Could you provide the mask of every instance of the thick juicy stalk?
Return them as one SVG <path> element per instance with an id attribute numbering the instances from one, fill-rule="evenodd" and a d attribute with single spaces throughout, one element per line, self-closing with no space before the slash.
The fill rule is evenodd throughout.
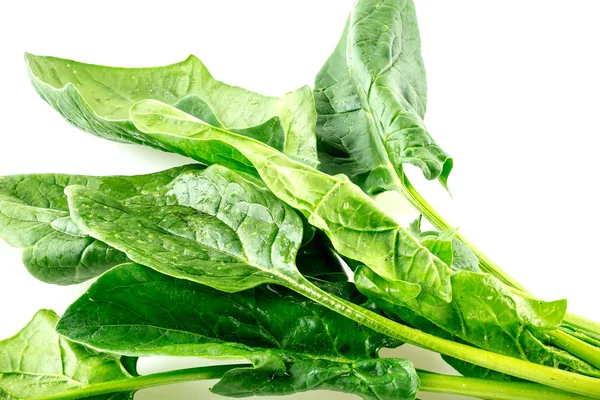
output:
<path id="1" fill-rule="evenodd" d="M 443 375 L 419 371 L 418 375 L 421 382 L 421 392 L 442 393 L 494 400 L 525 400 L 529 399 L 576 400 L 581 400 L 589 398 L 588 397 L 566 392 L 541 385 L 521 382 L 501 382 L 482 379 Z"/>

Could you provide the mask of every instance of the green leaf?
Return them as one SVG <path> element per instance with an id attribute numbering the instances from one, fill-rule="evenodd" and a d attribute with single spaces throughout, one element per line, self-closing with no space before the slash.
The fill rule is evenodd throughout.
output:
<path id="1" fill-rule="evenodd" d="M 453 299 L 449 304 L 435 299 L 420 296 L 407 301 L 399 297 L 391 303 L 410 308 L 443 329 L 462 339 L 485 349 L 494 350 L 487 347 L 495 342 L 496 351 L 513 356 L 520 356 L 518 344 L 519 338 L 523 333 L 523 327 L 531 327 L 547 330 L 558 329 L 566 312 L 566 300 L 547 302 L 521 297 L 513 293 L 495 278 L 489 275 L 467 271 L 461 271 L 452 274 L 452 285 Z M 355 279 L 357 287 L 377 303 L 377 293 L 363 291 L 363 282 L 373 281 L 373 272 L 365 268 L 360 268 L 356 273 Z M 395 282 L 376 276 L 378 289 L 393 293 Z"/>
<path id="2" fill-rule="evenodd" d="M 231 397 L 241 397 L 273 395 L 281 396 L 309 390 L 329 390 L 353 394 L 367 400 L 413 400 L 418 390 L 419 383 L 418 378 L 412 371 L 413 367 L 408 360 L 400 359 L 383 359 L 363 360 L 352 363 L 336 363 L 325 360 L 316 360 L 309 358 L 302 359 L 284 356 L 262 362 L 253 369 L 237 369 L 229 372 L 210 390 L 214 393 Z"/>
<path id="3" fill-rule="evenodd" d="M 345 174 L 368 192 L 374 193 L 379 191 L 396 189 L 397 182 L 396 172 L 387 155 L 386 150 L 373 123 L 361 105 L 360 100 L 350 76 L 346 60 L 348 22 L 336 48 L 316 77 L 314 95 L 316 108 L 318 116 L 316 130 L 321 165 L 320 169 L 331 174 Z"/>
<path id="4" fill-rule="evenodd" d="M 105 382 L 123 379 L 131 377 L 124 366 L 120 356 L 99 352 L 88 347 L 71 342 L 59 336 L 54 329 L 59 317 L 54 312 L 46 310 L 38 312 L 27 326 L 15 336 L 0 342 L 0 398 L 6 400 L 35 399 L 44 396 L 66 394 L 70 391 Z M 114 393 L 93 398 L 95 400 L 133 400 L 133 393 Z"/>
<path id="5" fill-rule="evenodd" d="M 394 359 L 382 360 L 374 359 L 382 347 L 396 347 L 399 343 L 345 318 L 284 288 L 270 285 L 231 294 L 223 293 L 197 283 L 173 278 L 136 264 L 127 264 L 115 268 L 98 279 L 87 292 L 68 309 L 57 328 L 60 333 L 76 341 L 113 352 L 139 356 L 159 355 L 209 357 L 243 357 L 252 361 L 255 367 L 230 370 L 212 390 L 216 393 L 233 397 L 256 395 L 283 395 L 313 389 L 326 389 L 358 394 L 367 399 L 413 399 L 418 387 L 418 379 L 411 364 L 407 360 Z M 336 283 L 334 292 L 348 299 L 360 297 L 350 284 Z"/>
<path id="6" fill-rule="evenodd" d="M 215 126 L 227 128 L 261 140 L 282 150 L 291 157 L 313 167 L 317 165 L 316 140 L 314 134 L 316 119 L 312 91 L 306 86 L 279 98 L 260 95 L 236 86 L 231 86 L 214 79 L 200 60 L 192 56 L 182 62 L 161 67 L 149 68 L 116 68 L 82 63 L 70 60 L 26 54 L 26 59 L 32 84 L 43 99 L 58 111 L 72 124 L 85 131 L 108 139 L 148 145 L 162 149 L 161 145 L 140 134 L 129 118 L 129 109 L 135 102 L 146 99 L 155 99 L 175 106 Z"/>
<path id="7" fill-rule="evenodd" d="M 401 293 L 397 284 L 378 276 L 368 269 L 363 267 L 356 271 L 355 281 L 358 288 L 389 315 L 433 335 L 459 342 L 466 342 L 483 349 L 545 365 L 593 376 L 600 376 L 600 370 L 566 352 L 552 346 L 543 332 L 559 328 L 566 311 L 566 301 L 545 302 L 521 297 L 513 293 L 495 278 L 486 274 L 464 271 L 453 274 L 452 279 L 453 298 L 451 303 L 445 303 L 435 299 L 421 296 L 405 301 L 395 293 Z M 448 357 L 443 357 L 457 370 L 467 376 L 503 380 L 511 379 L 502 374 Z"/>
<path id="8" fill-rule="evenodd" d="M 233 292 L 253 287 L 263 283 L 278 283 L 289 286 L 304 283 L 304 279 L 295 266 L 295 259 L 302 240 L 302 222 L 296 212 L 281 202 L 266 189 L 221 166 L 214 165 L 203 171 L 191 170 L 181 174 L 165 186 L 144 196 L 143 206 L 129 207 L 108 194 L 81 186 L 70 186 L 66 190 L 72 218 L 84 232 L 126 253 L 130 259 L 175 277 L 193 280 L 224 291 Z"/>
<path id="9" fill-rule="evenodd" d="M 446 188 L 448 176 L 452 168 L 452 160 L 434 141 L 425 127 L 423 121 L 426 105 L 426 78 L 420 47 L 420 40 L 413 0 L 359 0 L 354 7 L 339 44 L 315 79 L 315 99 L 318 115 L 317 132 L 323 153 L 321 157 L 327 170 L 347 173 L 370 194 L 399 188 L 402 184 L 398 178 L 402 173 L 402 165 L 407 162 L 419 167 L 427 179 L 438 179 Z"/>
<path id="10" fill-rule="evenodd" d="M 66 196 L 63 190 L 69 185 L 83 185 L 91 189 L 101 190 L 114 198 L 132 205 L 143 203 L 145 194 L 155 192 L 186 171 L 205 168 L 198 165 L 190 165 L 148 175 L 99 177 L 57 174 L 37 174 L 0 177 L 0 237 L 12 246 L 23 248 L 23 263 L 33 276 L 45 282 L 57 284 L 75 284 L 95 277 L 112 267 L 128 260 L 125 254 L 81 232 L 70 218 Z"/>
<path id="11" fill-rule="evenodd" d="M 174 278 L 138 264 L 123 264 L 106 273 L 95 282 L 86 293 L 70 306 L 61 319 L 57 331 L 72 340 L 85 343 L 93 347 L 131 356 L 216 356 L 224 352 L 232 356 L 249 357 L 263 349 L 291 352 L 298 354 L 335 360 L 352 361 L 376 357 L 381 347 L 398 347 L 399 342 L 364 327 L 283 287 L 272 285 L 258 287 L 235 293 L 226 293 L 191 281 Z M 350 283 L 330 283 L 331 290 L 346 299 L 366 301 Z"/>
<path id="12" fill-rule="evenodd" d="M 455 237 L 458 230 L 454 229 L 441 233 L 434 231 L 421 232 L 421 223 L 422 215 L 418 219 L 411 223 L 410 228 L 413 233 L 420 241 L 426 247 L 454 270 L 459 271 L 463 270 L 475 272 L 481 272 L 479 265 L 479 259 L 469 247 Z"/>
<path id="13" fill-rule="evenodd" d="M 144 101 L 133 106 L 131 110 L 132 120 L 141 131 L 168 148 L 208 164 L 220 163 L 245 172 L 257 173 L 272 193 L 284 202 L 302 212 L 308 219 L 309 223 L 325 232 L 331 241 L 333 246 L 341 255 L 360 261 L 387 278 L 420 286 L 422 291 L 449 301 L 451 296 L 449 285 L 450 268 L 426 249 L 411 233 L 383 211 L 364 193 L 344 176 L 330 176 L 293 160 L 261 143 L 205 124 L 193 117 L 167 105 L 154 101 Z"/>

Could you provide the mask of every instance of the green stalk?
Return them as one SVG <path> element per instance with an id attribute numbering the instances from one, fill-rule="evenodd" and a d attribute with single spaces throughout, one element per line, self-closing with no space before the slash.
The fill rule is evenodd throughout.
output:
<path id="1" fill-rule="evenodd" d="M 600 369 L 600 352 L 598 348 L 560 330 L 549 332 L 548 334 L 553 344 L 571 353 L 576 355 L 583 360 L 586 361 L 595 367 Z"/>
<path id="2" fill-rule="evenodd" d="M 337 297 L 316 287 L 307 281 L 297 282 L 290 282 L 287 287 L 322 305 L 344 316 L 385 335 L 396 338 L 419 347 L 443 354 L 489 369 L 566 391 L 600 399 L 600 379 L 565 371 L 494 353 L 452 341 L 440 338 L 392 321 L 380 315 Z"/>
<path id="3" fill-rule="evenodd" d="M 505 400 L 536 400 L 548 398 L 555 400 L 582 400 L 586 397 L 531 383 L 502 382 L 473 378 L 467 378 L 456 376 L 449 376 L 419 371 L 417 372 L 421 382 L 420 391 L 438 393 L 455 394 L 486 399 Z M 36 400 L 73 400 L 115 393 L 131 392 L 153 387 L 193 381 L 219 379 L 230 369 L 251 367 L 251 364 L 237 364 L 233 365 L 212 366 L 178 370 L 141 376 L 94 384 L 64 393 L 40 397 Z"/>
<path id="4" fill-rule="evenodd" d="M 571 327 L 597 341 L 600 341 L 600 324 L 598 323 L 571 313 L 567 313 L 565 320 L 566 324 Z"/>
<path id="5" fill-rule="evenodd" d="M 203 380 L 220 379 L 227 371 L 237 368 L 244 368 L 251 367 L 251 364 L 237 364 L 233 365 L 212 366 L 178 370 L 128 378 L 94 384 L 88 386 L 57 394 L 37 398 L 36 400 L 73 400 L 114 393 L 135 391 L 147 388 L 185 382 Z"/>
<path id="6" fill-rule="evenodd" d="M 468 378 L 457 376 L 450 376 L 424 372 L 419 372 L 419 376 L 421 383 L 420 391 L 425 392 L 440 393 L 458 395 L 494 400 L 540 400 L 544 399 L 561 400 L 581 400 L 588 399 L 588 397 L 566 392 L 541 385 L 522 382 L 502 382 L 473 378 Z"/>
<path id="7" fill-rule="evenodd" d="M 399 180 L 399 194 L 409 201 L 412 206 L 422 214 L 434 227 L 440 231 L 445 231 L 453 228 L 417 191 L 411 184 L 406 175 L 402 174 Z M 492 275 L 513 288 L 526 294 L 531 294 L 525 287 L 504 271 L 465 237 L 460 232 L 456 232 L 456 237 L 470 248 L 478 258 L 480 262 L 480 266 L 483 271 Z M 574 328 L 597 340 L 600 338 L 600 324 L 591 321 L 568 312 L 564 320 L 565 323 Z M 600 350 L 596 350 L 595 362 L 600 361 Z M 580 354 L 572 353 L 577 356 L 583 358 Z M 569 346 L 577 350 L 578 346 Z M 585 352 L 583 356 L 590 357 Z"/>

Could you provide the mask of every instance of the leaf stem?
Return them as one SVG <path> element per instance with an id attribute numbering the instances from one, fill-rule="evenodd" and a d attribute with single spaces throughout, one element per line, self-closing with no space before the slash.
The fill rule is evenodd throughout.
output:
<path id="1" fill-rule="evenodd" d="M 486 368 L 563 390 L 600 399 L 600 380 L 590 377 L 498 354 L 434 336 L 390 320 L 378 314 L 335 296 L 318 288 L 307 281 L 300 282 L 289 282 L 289 288 L 330 309 L 376 331 L 386 335 L 426 349 L 453 357 Z"/>
<path id="2" fill-rule="evenodd" d="M 136 391 L 147 388 L 191 381 L 216 379 L 220 379 L 227 371 L 237 368 L 244 368 L 251 367 L 251 364 L 236 364 L 234 365 L 226 365 L 202 367 L 178 370 L 128 378 L 94 384 L 65 392 L 36 398 L 36 400 L 73 400 L 108 394 Z"/>
<path id="3" fill-rule="evenodd" d="M 417 371 L 421 383 L 419 391 L 426 392 L 453 394 L 497 400 L 537 400 L 545 398 L 550 398 L 554 400 L 582 400 L 586 397 L 566 392 L 537 384 L 518 382 L 501 382 L 475 378 L 468 378 L 457 376 L 450 376 L 421 371 Z M 36 398 L 36 400 L 73 400 L 110 394 L 132 392 L 148 388 L 193 381 L 219 379 L 231 369 L 252 367 L 251 363 L 231 365 L 211 366 L 178 370 L 99 383 L 61 393 Z"/>
<path id="4" fill-rule="evenodd" d="M 588 399 L 588 397 L 562 391 L 538 384 L 522 382 L 502 382 L 482 379 L 443 375 L 432 373 L 420 372 L 418 373 L 421 383 L 420 391 L 424 392 L 441 393 L 474 397 L 483 399 L 504 400 L 538 400 L 542 399 L 563 400 L 579 400 Z"/>
<path id="5" fill-rule="evenodd" d="M 600 324 L 580 316 L 571 313 L 567 313 L 565 320 L 566 324 L 571 327 L 584 334 L 600 342 Z"/>
<path id="6" fill-rule="evenodd" d="M 399 178 L 398 188 L 398 192 L 436 228 L 440 231 L 446 231 L 453 228 L 418 192 L 412 185 L 405 174 L 401 174 Z M 456 232 L 456 237 L 471 249 L 479 259 L 481 270 L 494 276 L 509 286 L 525 294 L 531 294 L 528 290 L 511 276 L 503 270 L 464 236 L 460 232 Z M 600 324 L 594 322 L 570 313 L 565 316 L 564 322 L 570 326 L 596 339 L 600 338 Z M 596 355 L 600 360 L 600 351 Z"/>
<path id="7" fill-rule="evenodd" d="M 410 202 L 434 227 L 440 231 L 445 231 L 451 229 L 452 227 L 417 191 L 412 185 L 404 173 L 402 174 L 398 185 L 400 194 Z M 483 270 L 495 276 L 506 284 L 524 292 L 528 292 L 526 288 L 504 271 L 472 243 L 458 231 L 455 236 L 473 251 L 480 261 L 480 265 Z"/>
<path id="8" fill-rule="evenodd" d="M 549 333 L 548 334 L 553 344 L 571 353 L 576 355 L 583 360 L 586 361 L 595 367 L 600 369 L 600 352 L 598 348 L 566 333 L 560 330 L 556 330 Z"/>

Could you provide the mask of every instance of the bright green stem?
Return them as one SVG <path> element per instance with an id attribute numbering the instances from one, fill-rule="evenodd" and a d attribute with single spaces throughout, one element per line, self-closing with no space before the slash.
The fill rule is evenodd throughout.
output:
<path id="1" fill-rule="evenodd" d="M 576 355 L 583 360 L 586 361 L 597 368 L 600 368 L 600 351 L 595 347 L 560 330 L 555 330 L 548 334 L 553 344 L 571 353 Z"/>
<path id="2" fill-rule="evenodd" d="M 400 194 L 410 202 L 413 207 L 426 217 L 426 219 L 440 231 L 445 231 L 453 228 L 417 191 L 412 185 L 406 175 L 402 174 L 398 185 Z M 457 232 L 456 237 L 470 248 L 479 259 L 482 270 L 496 277 L 506 284 L 522 292 L 529 293 L 527 289 L 503 270 L 472 243 L 459 232 Z M 580 328 L 588 335 L 595 338 L 600 337 L 600 324 L 595 323 L 586 319 L 569 313 L 565 318 L 564 322 L 579 330 Z"/>
<path id="3" fill-rule="evenodd" d="M 571 313 L 567 313 L 565 321 L 568 325 L 580 332 L 583 333 L 599 342 L 600 340 L 600 324 L 596 322 L 587 319 Z"/>
<path id="4" fill-rule="evenodd" d="M 424 392 L 441 393 L 496 400 L 541 400 L 545 399 L 560 400 L 583 400 L 589 398 L 586 397 L 541 385 L 521 382 L 501 382 L 489 380 L 456 376 L 450 376 L 424 372 L 419 372 L 419 376 L 421 383 L 420 391 Z"/>
<path id="5" fill-rule="evenodd" d="M 554 400 L 583 400 L 585 397 L 536 384 L 528 383 L 500 382 L 481 379 L 442 375 L 420 371 L 418 372 L 421 383 L 420 390 L 426 392 L 456 394 L 487 399 L 504 400 L 536 400 L 550 398 Z M 233 365 L 212 366 L 178 370 L 105 382 L 91 385 L 63 393 L 41 397 L 35 400 L 72 400 L 116 393 L 132 392 L 148 388 L 192 381 L 219 379 L 230 369 L 251 367 L 251 364 L 237 364 Z"/>
<path id="6" fill-rule="evenodd" d="M 396 338 L 419 347 L 443 354 L 486 368 L 563 390 L 600 399 L 600 380 L 586 376 L 494 353 L 452 341 L 440 338 L 392 321 L 378 314 L 335 296 L 316 287 L 306 280 L 301 282 L 289 282 L 288 287 L 314 301 L 344 316 L 385 335 Z"/>
<path id="7" fill-rule="evenodd" d="M 202 367 L 172 371 L 148 375 L 129 378 L 94 384 L 64 393 L 37 398 L 36 400 L 73 400 L 114 393 L 126 392 L 130 392 L 152 387 L 185 382 L 203 380 L 220 379 L 227 371 L 237 368 L 244 368 L 251 367 L 251 364 L 237 364 L 235 365 L 229 365 Z"/>

